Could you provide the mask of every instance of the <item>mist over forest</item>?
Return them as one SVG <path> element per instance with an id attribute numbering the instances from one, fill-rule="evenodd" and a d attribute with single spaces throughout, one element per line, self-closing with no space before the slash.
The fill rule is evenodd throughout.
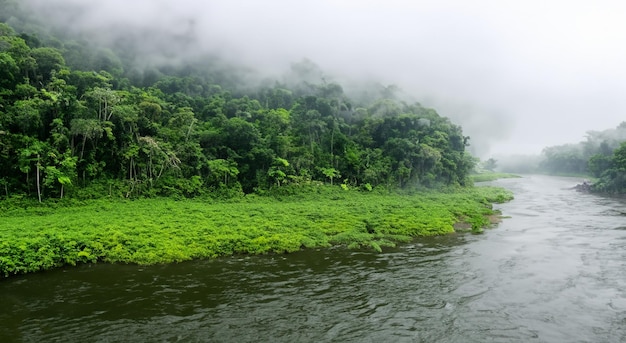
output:
<path id="1" fill-rule="evenodd" d="M 70 2 L 48 8 L 49 2 L 21 6 L 16 2 L 1 2 L 4 23 L 0 27 L 0 55 L 3 66 L 0 131 L 1 163 L 9 167 L 0 171 L 0 180 L 7 198 L 17 194 L 35 196 L 40 200 L 67 196 L 87 198 L 105 195 L 125 197 L 164 196 L 191 197 L 210 194 L 226 197 L 257 193 L 287 185 L 340 184 L 344 188 L 414 188 L 465 185 L 476 158 L 465 151 L 470 139 L 459 125 L 418 102 L 409 102 L 398 87 L 370 81 L 344 92 L 344 86 L 313 61 L 305 58 L 293 63 L 282 76 L 274 78 L 223 54 L 203 51 L 201 41 L 194 39 L 193 28 L 183 32 L 151 30 L 151 21 L 110 21 L 107 10 Z M 196 22 L 188 18 L 168 24 Z"/>
<path id="2" fill-rule="evenodd" d="M 123 62 L 126 74 L 133 81 L 148 80 L 143 84 L 150 84 L 164 66 L 181 68 L 191 63 L 204 69 L 211 68 L 239 88 L 252 88 L 263 82 L 279 81 L 287 84 L 333 82 L 340 83 L 348 96 L 361 99 L 375 98 L 378 92 L 394 89 L 393 95 L 408 102 L 419 102 L 426 106 L 435 108 L 443 115 L 461 124 L 472 140 L 469 150 L 477 156 L 487 154 L 494 142 L 507 138 L 516 122 L 495 101 L 481 102 L 475 95 L 462 93 L 478 91 L 484 82 L 493 83 L 491 75 L 482 73 L 490 62 L 478 57 L 493 52 L 492 43 L 480 36 L 472 37 L 450 28 L 440 27 L 458 16 L 454 13 L 441 24 L 412 27 L 421 21 L 419 17 L 439 13 L 438 9 L 425 4 L 423 13 L 404 13 L 386 7 L 382 8 L 375 2 L 301 2 L 296 5 L 287 1 L 254 2 L 248 1 L 234 3 L 217 1 L 206 4 L 186 0 L 174 2 L 168 1 L 54 1 L 28 0 L 21 3 L 26 11 L 54 29 L 55 33 L 88 43 L 92 47 L 112 50 Z M 318 70 L 294 72 L 293 64 L 306 60 L 318 66 Z M 28 32 L 29 28 L 9 19 L 9 24 Z M 460 63 L 455 59 L 459 54 L 475 56 Z M 481 81 L 470 85 L 465 85 L 469 80 Z M 458 39 L 468 40 L 457 47 Z M 471 22 L 470 26 L 483 26 Z"/>
<path id="3" fill-rule="evenodd" d="M 624 8 L 608 1 L 593 7 L 541 5 L 544 12 L 536 13 L 538 1 L 508 7 L 488 0 L 473 6 L 453 0 L 439 2 L 421 1 L 414 4 L 340 1 L 302 2 L 297 4 L 278 0 L 260 3 L 255 1 L 198 3 L 193 1 L 119 1 L 37 0 L 1 0 L 0 19 L 10 27 L 6 37 L 15 35 L 24 40 L 38 69 L 32 69 L 15 51 L 11 52 L 24 81 L 47 92 L 57 79 L 76 89 L 77 105 L 93 106 L 99 90 L 112 90 L 117 105 L 133 107 L 152 102 L 165 110 L 166 118 L 150 117 L 158 125 L 167 125 L 184 108 L 203 124 L 217 113 L 243 118 L 261 131 L 255 112 L 267 110 L 287 109 L 290 116 L 302 111 L 300 120 L 332 120 L 308 129 L 309 141 L 323 147 L 316 158 L 328 161 L 326 169 L 341 169 L 335 146 L 335 132 L 354 140 L 354 125 L 371 125 L 365 122 L 406 114 L 412 116 L 415 133 L 406 132 L 392 168 L 396 174 L 384 176 L 385 182 L 429 184 L 435 182 L 460 182 L 473 163 L 468 159 L 499 156 L 501 169 L 511 169 L 507 160 L 520 162 L 522 154 L 530 156 L 528 162 L 516 168 L 521 171 L 544 170 L 559 172 L 546 161 L 566 150 L 569 156 L 582 155 L 575 172 L 588 172 L 586 164 L 594 153 L 610 154 L 620 145 L 601 135 L 589 139 L 584 151 L 570 143 L 620 123 L 624 105 L 617 91 L 626 83 L 622 72 L 612 66 L 625 52 L 614 43 L 614 31 L 621 25 L 610 12 L 620 13 Z M 463 147 L 452 143 L 459 154 L 447 166 L 432 148 L 443 142 L 412 140 L 411 135 L 433 135 L 425 130 L 437 117 L 443 120 L 447 140 L 459 136 Z M 72 154 L 76 155 L 76 140 L 83 138 L 79 167 L 85 182 L 88 163 L 85 159 L 87 142 L 93 138 L 69 122 L 75 119 L 90 120 L 87 113 L 61 119 L 70 133 Z M 204 151 L 204 158 L 243 163 L 244 158 L 238 151 Z M 160 99 L 136 98 L 134 105 L 127 93 L 132 87 L 163 92 L 149 95 Z M 285 152 L 266 155 L 262 174 L 282 157 L 293 154 L 293 146 Z M 138 137 L 152 137 L 158 134 L 154 129 L 129 130 Z M 258 170 L 237 177 L 258 180 L 244 187 L 250 191 L 259 181 Z M 450 170 L 463 165 L 457 176 L 442 178 L 442 170 Z M 100 73 L 100 81 L 88 80 L 79 71 Z M 407 154 L 415 143 L 420 157 L 411 162 Z M 209 110 L 218 94 L 223 102 L 219 111 Z M 360 171 L 353 170 L 352 183 L 364 182 Z M 380 148 L 384 154 L 393 150 L 386 143 L 381 135 Z M 188 138 L 202 130 L 188 123 Z M 107 131 L 106 125 L 121 126 L 111 120 L 95 129 Z M 117 150 L 123 155 L 128 143 L 117 142 Z M 100 148 L 94 140 L 92 160 Z M 311 173 L 310 167 L 291 173 Z M 14 50 L 21 43 L 9 38 Z M 536 24 L 531 31 L 525 29 L 530 21 Z M 307 98 L 325 99 L 323 105 Z M 394 134 L 402 132 L 387 123 Z M 14 111 L 25 104 L 15 102 Z M 26 100 L 18 91 L 15 99 Z M 559 12 L 557 20 L 547 15 Z M 15 83 L 23 80 L 12 74 Z M 181 147 L 171 147 L 171 154 Z"/>
<path id="4" fill-rule="evenodd" d="M 623 122 L 616 127 L 599 131 L 591 130 L 586 133 L 585 139 L 578 142 L 570 142 L 558 145 L 545 147 L 541 154 L 529 155 L 521 155 L 521 154 L 509 156 L 505 155 L 500 156 L 496 156 L 500 162 L 500 170 L 510 172 L 529 173 L 538 172 L 584 174 L 589 172 L 587 163 L 590 158 L 597 154 L 608 156 L 612 154 L 624 142 L 626 142 L 626 122 Z"/>
<path id="5" fill-rule="evenodd" d="M 20 2 L 34 15 L 38 15 L 62 32 L 82 37 L 93 45 L 111 47 L 127 62 L 132 61 L 138 75 L 162 64 L 173 65 L 190 60 L 206 60 L 210 55 L 215 69 L 238 77 L 241 85 L 252 86 L 264 79 L 283 81 L 292 64 L 307 59 L 320 67 L 325 80 L 340 83 L 349 96 L 368 95 L 369 85 L 393 86 L 400 90 L 403 98 L 432 108 L 461 125 L 472 140 L 469 150 L 478 157 L 487 158 L 494 154 L 539 154 L 545 146 L 581 141 L 588 130 L 601 130 L 617 126 L 626 107 L 619 90 L 626 86 L 626 74 L 620 64 L 626 55 L 619 33 L 625 29 L 621 19 L 626 13 L 626 5 L 612 0 L 599 1 L 592 5 L 576 2 L 555 1 L 548 3 L 536 0 L 511 4 L 488 0 L 471 3 L 456 0 L 403 2 L 399 1 L 301 1 L 297 3 L 283 0 L 259 1 L 213 1 L 205 3 L 190 0 L 132 1 L 26 0 Z"/>

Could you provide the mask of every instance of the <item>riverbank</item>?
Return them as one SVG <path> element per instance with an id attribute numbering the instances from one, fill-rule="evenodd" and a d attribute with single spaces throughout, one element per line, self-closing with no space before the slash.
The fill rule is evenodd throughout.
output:
<path id="1" fill-rule="evenodd" d="M 344 245 L 350 248 L 369 247 L 379 251 L 398 242 L 410 241 L 414 237 L 454 233 L 454 224 L 467 223 L 456 227 L 477 230 L 490 225 L 489 216 L 495 215 L 490 203 L 512 200 L 512 194 L 504 189 L 489 187 L 474 187 L 444 192 L 421 192 L 413 194 L 384 194 L 373 192 L 345 191 L 338 189 L 277 197 L 246 196 L 240 199 L 227 201 L 154 199 L 126 200 L 94 200 L 70 206 L 52 205 L 9 209 L 0 216 L 0 277 L 45 270 L 65 265 L 102 262 L 117 263 L 156 264 L 238 254 L 286 253 L 302 249 Z"/>
<path id="2" fill-rule="evenodd" d="M 509 178 L 521 178 L 521 176 L 513 174 L 507 173 L 506 173 L 484 172 L 486 173 L 470 174 L 470 179 L 474 182 L 481 182 L 492 181 L 500 179 Z"/>

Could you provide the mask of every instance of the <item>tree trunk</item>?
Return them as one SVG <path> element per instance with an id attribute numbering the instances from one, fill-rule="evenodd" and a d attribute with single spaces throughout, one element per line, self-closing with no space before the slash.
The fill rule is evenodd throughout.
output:
<path id="1" fill-rule="evenodd" d="M 196 120 L 192 120 L 190 125 L 189 126 L 188 130 L 186 135 L 185 142 L 187 142 L 191 133 L 192 128 L 195 121 Z"/>
<path id="2" fill-rule="evenodd" d="M 130 181 L 132 178 L 132 157 L 129 162 L 128 171 L 128 175 Z"/>
<path id="3" fill-rule="evenodd" d="M 82 147 L 80 156 L 80 160 L 84 159 L 83 158 L 85 148 L 87 137 L 85 134 L 83 137 Z"/>
<path id="4" fill-rule="evenodd" d="M 37 172 L 36 176 L 37 186 L 37 190 L 39 203 L 43 202 L 42 201 L 41 197 L 40 178 L 40 164 L 39 159 L 40 157 L 38 153 L 37 158 Z"/>
<path id="5" fill-rule="evenodd" d="M 334 127 L 333 125 L 333 129 L 331 132 L 330 153 L 331 157 L 330 165 L 334 168 L 335 167 L 334 162 Z"/>

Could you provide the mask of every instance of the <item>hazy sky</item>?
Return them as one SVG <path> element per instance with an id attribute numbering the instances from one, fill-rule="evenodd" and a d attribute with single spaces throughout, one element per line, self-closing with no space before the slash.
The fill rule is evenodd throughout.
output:
<path id="1" fill-rule="evenodd" d="M 279 73 L 288 69 L 290 64 L 308 57 L 330 75 L 355 78 L 373 77 L 385 84 L 395 84 L 417 100 L 462 125 L 477 154 L 486 157 L 496 153 L 513 152 L 539 153 L 544 146 L 578 142 L 583 139 L 586 131 L 613 128 L 626 118 L 626 2 L 605 0 L 515 0 L 435 0 L 431 1 L 369 0 L 206 0 L 26 0 L 45 7 L 48 18 L 71 24 L 74 29 L 106 35 L 118 35 L 116 28 L 154 29 L 156 39 L 192 34 L 199 50 L 218 53 L 230 59 L 243 62 L 262 71 Z M 80 15 L 67 16 L 53 10 L 67 4 L 81 8 Z"/>

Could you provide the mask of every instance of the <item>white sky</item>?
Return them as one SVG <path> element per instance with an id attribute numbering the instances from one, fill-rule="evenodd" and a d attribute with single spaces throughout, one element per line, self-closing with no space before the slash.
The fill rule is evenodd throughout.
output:
<path id="1" fill-rule="evenodd" d="M 384 0 L 214 0 L 210 1 L 174 0 L 26 0 L 44 6 L 57 6 L 62 3 L 91 7 L 79 17 L 69 20 L 74 27 L 112 31 L 121 23 L 184 32 L 193 20 L 199 47 L 206 51 L 216 52 L 264 71 L 284 71 L 293 63 L 308 57 L 329 74 L 356 77 L 376 77 L 384 84 L 395 84 L 423 104 L 431 106 L 463 127 L 478 156 L 486 158 L 495 153 L 538 153 L 546 146 L 583 141 L 586 131 L 613 128 L 626 119 L 626 1 L 596 0 L 515 0 L 420 0 L 416 1 Z M 47 11 L 61 18 L 62 13 Z"/>

